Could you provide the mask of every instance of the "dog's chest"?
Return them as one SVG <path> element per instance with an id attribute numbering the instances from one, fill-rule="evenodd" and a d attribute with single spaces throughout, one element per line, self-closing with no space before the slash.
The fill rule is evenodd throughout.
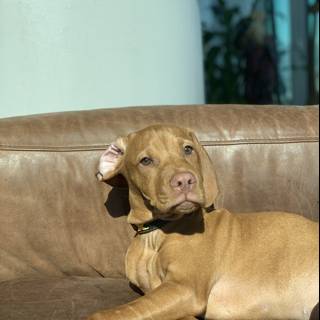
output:
<path id="1" fill-rule="evenodd" d="M 126 273 L 127 277 L 133 284 L 137 286 L 145 292 L 152 290 L 160 285 L 162 281 L 163 277 L 163 272 L 159 262 L 159 247 L 160 247 L 156 231 L 148 234 L 144 235 L 137 236 L 131 244 L 127 251 L 126 260 Z"/>

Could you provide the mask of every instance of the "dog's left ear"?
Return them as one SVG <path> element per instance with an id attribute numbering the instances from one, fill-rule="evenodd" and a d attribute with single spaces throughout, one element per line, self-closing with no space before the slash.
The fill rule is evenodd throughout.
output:
<path id="1" fill-rule="evenodd" d="M 211 160 L 209 156 L 204 148 L 198 140 L 195 134 L 190 130 L 190 134 L 194 143 L 194 146 L 199 156 L 200 163 L 201 169 L 201 173 L 203 180 L 203 184 L 205 196 L 205 208 L 209 208 L 213 206 L 219 192 L 218 188 L 217 181 L 213 165 Z"/>
<path id="2" fill-rule="evenodd" d="M 99 181 L 103 181 L 113 186 L 118 186 L 122 187 L 126 185 L 126 181 L 122 174 L 125 155 L 127 144 L 127 137 L 121 137 L 116 140 L 116 142 L 110 145 L 107 149 L 102 155 L 99 162 L 98 172 L 96 176 Z"/>

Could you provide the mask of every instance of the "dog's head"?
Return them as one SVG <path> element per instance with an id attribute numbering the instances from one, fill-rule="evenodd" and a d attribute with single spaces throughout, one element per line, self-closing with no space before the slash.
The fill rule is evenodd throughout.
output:
<path id="1" fill-rule="evenodd" d="M 128 218 L 129 223 L 138 224 L 145 223 L 154 219 L 175 220 L 186 214 L 192 213 L 200 208 L 207 208 L 212 206 L 218 192 L 216 180 L 212 164 L 208 155 L 197 139 L 194 133 L 186 129 L 173 126 L 155 125 L 120 138 L 105 151 L 100 160 L 99 167 L 98 179 L 114 185 L 121 183 L 121 176 L 126 179 L 129 189 L 129 198 L 131 209 Z"/>

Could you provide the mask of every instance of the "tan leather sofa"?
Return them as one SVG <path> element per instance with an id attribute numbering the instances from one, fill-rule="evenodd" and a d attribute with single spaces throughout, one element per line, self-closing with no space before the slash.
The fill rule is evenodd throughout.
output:
<path id="1" fill-rule="evenodd" d="M 128 207 L 126 190 L 114 189 L 97 181 L 95 177 L 99 157 L 105 148 L 119 136 L 154 123 L 172 123 L 193 129 L 209 153 L 215 166 L 221 192 L 215 207 L 225 207 L 234 212 L 247 212 L 265 210 L 283 210 L 302 214 L 314 220 L 318 220 L 319 203 L 318 170 L 318 117 L 318 107 L 228 106 L 195 106 L 144 107 L 60 113 L 0 119 L 0 320 L 79 320 L 94 311 L 123 303 L 135 298 L 138 294 L 129 287 L 124 275 L 124 258 L 127 247 L 135 232 L 126 222 Z"/>

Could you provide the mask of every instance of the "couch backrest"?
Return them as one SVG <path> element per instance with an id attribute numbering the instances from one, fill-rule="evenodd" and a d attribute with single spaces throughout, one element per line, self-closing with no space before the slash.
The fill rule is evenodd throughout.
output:
<path id="1" fill-rule="evenodd" d="M 95 177 L 99 158 L 106 146 L 120 136 L 154 123 L 172 123 L 193 129 L 213 160 L 220 187 L 220 193 L 216 206 L 225 207 L 234 212 L 280 210 L 300 213 L 318 221 L 318 157 L 318 107 L 229 106 L 208 106 L 179 106 L 126 108 L 39 115 L 0 120 L 0 280 L 33 275 L 45 275 L 58 276 L 66 274 L 91 276 L 101 274 L 105 276 L 120 277 L 124 275 L 124 257 L 126 249 L 134 233 L 126 221 L 128 205 L 125 191 L 117 190 L 98 182 Z"/>

